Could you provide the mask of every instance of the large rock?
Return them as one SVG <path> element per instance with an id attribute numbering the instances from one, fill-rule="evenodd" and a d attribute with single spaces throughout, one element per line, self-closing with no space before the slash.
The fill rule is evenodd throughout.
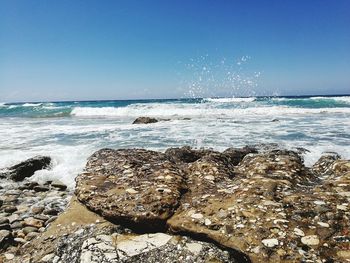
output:
<path id="1" fill-rule="evenodd" d="M 154 118 L 148 117 L 138 117 L 138 118 L 134 120 L 133 124 L 147 124 L 154 123 L 158 122 L 158 120 Z"/>
<path id="2" fill-rule="evenodd" d="M 49 167 L 51 162 L 51 158 L 47 156 L 36 156 L 36 157 L 28 159 L 20 163 L 9 168 L 8 169 L 9 171 L 5 174 L 15 181 L 20 181 L 24 180 L 24 178 L 32 176 L 37 170 L 40 170 L 45 169 Z"/>
<path id="3" fill-rule="evenodd" d="M 89 208 L 94 211 L 111 220 L 130 224 L 143 231 L 147 229 L 162 229 L 166 221 L 174 212 L 178 206 L 182 191 L 185 187 L 184 175 L 174 162 L 169 161 L 165 154 L 157 152 L 138 149 L 118 150 L 104 149 L 97 152 L 90 157 L 84 172 L 79 175 L 76 179 L 76 191 L 77 198 Z"/>
<path id="4" fill-rule="evenodd" d="M 343 248 L 344 242 L 349 243 L 348 232 L 349 221 L 347 192 L 348 168 L 349 162 L 335 162 L 332 169 L 339 172 L 335 177 L 321 182 L 304 167 L 302 160 L 296 153 L 288 151 L 272 151 L 264 153 L 247 155 L 235 169 L 235 177 L 230 175 L 224 165 L 219 167 L 214 163 L 204 163 L 200 160 L 190 165 L 188 184 L 189 189 L 181 201 L 181 205 L 177 211 L 167 222 L 173 232 L 197 236 L 215 241 L 223 246 L 232 248 L 242 253 L 246 253 L 253 262 L 302 262 L 309 260 L 316 262 L 323 260 L 340 260 L 337 251 Z"/>

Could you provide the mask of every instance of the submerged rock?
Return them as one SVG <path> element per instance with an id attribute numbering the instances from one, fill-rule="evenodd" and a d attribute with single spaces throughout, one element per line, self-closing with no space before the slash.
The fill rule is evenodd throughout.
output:
<path id="1" fill-rule="evenodd" d="M 130 223 L 144 231 L 147 229 L 160 229 L 165 225 L 165 221 L 172 215 L 178 206 L 180 197 L 184 187 L 184 175 L 177 165 L 169 160 L 165 154 L 157 152 L 138 149 L 118 150 L 104 149 L 97 152 L 89 158 L 85 171 L 76 178 L 76 188 L 75 192 L 79 200 L 92 210 L 113 221 L 120 222 Z"/>
<path id="2" fill-rule="evenodd" d="M 157 123 L 158 121 L 157 119 L 150 117 L 138 117 L 138 118 L 134 120 L 133 124 L 144 124 Z"/>
<path id="3" fill-rule="evenodd" d="M 9 171 L 5 174 L 15 181 L 21 181 L 25 179 L 23 178 L 30 177 L 38 170 L 41 170 L 49 167 L 51 162 L 51 158 L 47 156 L 36 156 L 36 157 L 29 159 L 18 164 L 8 168 Z"/>

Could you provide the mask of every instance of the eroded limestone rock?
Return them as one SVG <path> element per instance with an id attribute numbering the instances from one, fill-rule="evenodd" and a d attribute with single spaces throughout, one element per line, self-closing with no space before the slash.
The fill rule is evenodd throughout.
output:
<path id="1" fill-rule="evenodd" d="M 174 212 L 178 206 L 180 197 L 185 185 L 184 174 L 175 163 L 169 161 L 165 154 L 157 152 L 139 149 L 118 150 L 104 149 L 97 152 L 89 158 L 85 171 L 76 178 L 76 194 L 78 199 L 90 209 L 113 221 L 129 223 L 133 224 L 138 223 L 134 226 L 140 226 L 140 230 L 153 229 L 159 229 Z"/>

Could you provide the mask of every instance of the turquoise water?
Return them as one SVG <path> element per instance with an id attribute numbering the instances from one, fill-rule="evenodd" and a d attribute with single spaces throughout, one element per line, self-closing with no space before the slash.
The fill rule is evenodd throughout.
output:
<path id="1" fill-rule="evenodd" d="M 217 103 L 212 108 L 231 109 L 257 107 L 279 106 L 301 108 L 311 109 L 344 108 L 350 108 L 350 97 L 346 96 L 331 96 L 327 97 L 269 97 L 247 98 L 224 98 L 192 99 L 170 99 L 138 100 L 122 100 L 100 101 L 54 102 L 15 103 L 0 103 L 0 117 L 19 117 L 40 118 L 57 117 L 84 116 L 83 108 L 89 109 L 92 108 L 123 108 L 141 104 L 147 105 L 158 104 L 200 104 Z M 115 112 L 115 116 L 122 116 L 122 114 Z M 110 113 L 105 113 L 109 116 L 114 115 Z M 90 116 L 94 114 L 85 113 Z"/>
<path id="2" fill-rule="evenodd" d="M 342 154 L 344 158 L 350 158 L 350 96 L 330 96 L 328 97 L 283 97 L 217 98 L 162 100 L 101 101 L 69 102 L 2 103 L 0 103 L 0 169 L 37 154 L 50 155 L 54 161 L 52 169 L 36 172 L 34 180 L 59 179 L 73 186 L 75 176 L 82 170 L 89 155 L 102 147 L 121 148 L 132 148 L 139 147 L 163 151 L 169 147 L 188 145 L 195 147 L 209 147 L 220 150 L 230 147 L 240 147 L 248 144 L 275 143 L 287 148 L 304 147 L 311 151 L 304 156 L 306 164 L 310 165 L 317 160 L 323 151 L 335 151 Z M 133 125 L 131 121 L 140 116 L 149 116 L 170 120 L 148 125 Z"/>

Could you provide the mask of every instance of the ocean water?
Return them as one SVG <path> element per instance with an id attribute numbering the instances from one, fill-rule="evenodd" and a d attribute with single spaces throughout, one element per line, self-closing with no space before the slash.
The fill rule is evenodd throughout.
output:
<path id="1" fill-rule="evenodd" d="M 64 102 L 10 103 L 0 103 L 0 169 L 4 168 L 39 154 L 52 156 L 54 165 L 51 170 L 36 171 L 33 180 L 59 179 L 73 188 L 76 175 L 84 168 L 87 158 L 95 151 L 103 147 L 118 148 L 133 148 L 138 147 L 163 151 L 170 147 L 189 145 L 193 147 L 209 147 L 219 150 L 223 150 L 229 147 L 238 147 L 263 143 L 276 143 L 285 148 L 303 147 L 309 150 L 304 156 L 306 165 L 311 165 L 326 151 L 336 151 L 345 158 L 350 158 L 350 96 L 330 96 L 326 97 L 275 97 L 221 98 L 154 100 Z M 150 116 L 169 120 L 147 125 L 132 125 L 133 120 L 140 116 Z"/>

